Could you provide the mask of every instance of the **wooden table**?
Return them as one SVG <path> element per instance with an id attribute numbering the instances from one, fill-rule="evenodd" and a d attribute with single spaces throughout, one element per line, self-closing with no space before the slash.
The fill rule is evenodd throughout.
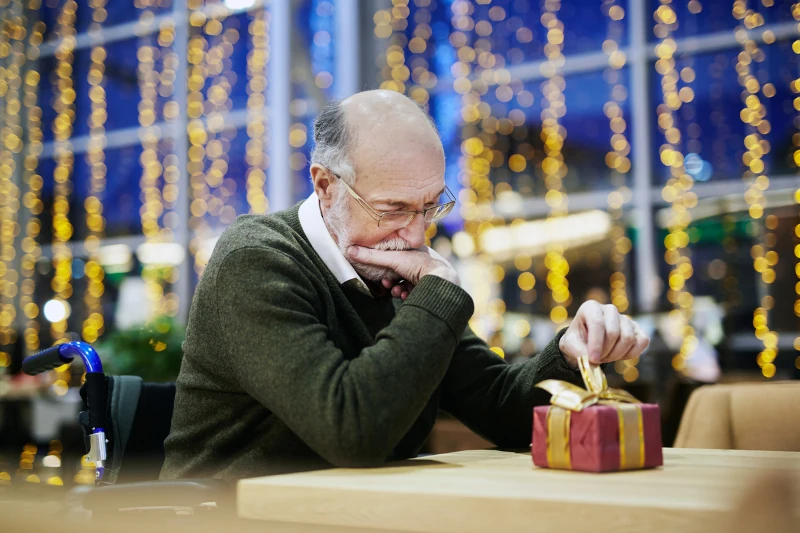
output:
<path id="1" fill-rule="evenodd" d="M 340 469 L 248 479 L 239 482 L 237 500 L 239 517 L 291 524 L 402 531 L 589 531 L 593 533 L 635 531 L 715 531 L 724 517 L 739 501 L 742 493 L 758 475 L 774 469 L 788 472 L 800 488 L 800 453 L 718 450 L 664 449 L 664 467 L 652 470 L 599 474 L 547 470 L 534 467 L 529 454 L 487 450 L 458 452 L 421 458 L 374 469 Z M 795 509 L 800 509 L 800 491 L 796 491 Z"/>

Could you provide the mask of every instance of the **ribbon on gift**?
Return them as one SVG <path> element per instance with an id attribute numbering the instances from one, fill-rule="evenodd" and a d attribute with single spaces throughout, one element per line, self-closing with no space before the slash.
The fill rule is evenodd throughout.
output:
<path id="1" fill-rule="evenodd" d="M 571 469 L 570 436 L 571 415 L 595 404 L 610 405 L 617 409 L 619 424 L 620 470 L 643 468 L 645 459 L 643 419 L 639 400 L 626 391 L 608 387 L 605 375 L 598 366 L 593 366 L 585 356 L 578 359 L 578 364 L 586 389 L 562 380 L 545 380 L 535 385 L 551 393 L 551 406 L 548 410 L 546 419 L 547 433 L 547 461 L 550 468 Z"/>

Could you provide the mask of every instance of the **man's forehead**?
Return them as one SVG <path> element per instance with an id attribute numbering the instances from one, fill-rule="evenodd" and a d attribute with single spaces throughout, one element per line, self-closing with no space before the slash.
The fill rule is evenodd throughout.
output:
<path id="1" fill-rule="evenodd" d="M 427 168 L 416 171 L 416 169 L 391 167 L 374 169 L 370 171 L 356 172 L 358 185 L 374 190 L 379 190 L 386 187 L 406 191 L 410 191 L 439 186 L 444 187 L 444 166 L 440 164 L 439 168 Z"/>
<path id="2" fill-rule="evenodd" d="M 443 169 L 435 173 L 421 176 L 410 176 L 408 172 L 400 171 L 384 174 L 381 179 L 372 181 L 368 194 L 370 201 L 396 205 L 405 204 L 413 204 L 421 200 L 430 201 L 436 201 L 445 190 L 444 173 Z"/>

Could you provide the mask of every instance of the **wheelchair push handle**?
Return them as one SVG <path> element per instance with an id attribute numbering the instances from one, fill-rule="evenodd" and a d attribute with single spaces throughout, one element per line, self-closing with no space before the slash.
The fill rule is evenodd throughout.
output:
<path id="1" fill-rule="evenodd" d="M 40 374 L 62 365 L 72 362 L 74 357 L 68 354 L 61 355 L 61 345 L 57 345 L 41 351 L 25 359 L 22 364 L 22 369 L 25 374 L 32 375 Z"/>
<path id="2" fill-rule="evenodd" d="M 72 362 L 75 357 L 79 357 L 83 362 L 87 373 L 102 373 L 102 365 L 99 356 L 92 346 L 86 343 L 78 341 L 74 341 L 56 345 L 41 351 L 23 360 L 22 367 L 23 372 L 29 375 L 35 375 L 40 374 L 62 365 Z"/>
<path id="3" fill-rule="evenodd" d="M 95 464 L 97 483 L 103 479 L 105 463 L 107 457 L 105 431 L 107 423 L 106 413 L 107 399 L 107 385 L 100 358 L 92 346 L 79 340 L 56 345 L 41 351 L 23 360 L 22 368 L 25 373 L 31 375 L 40 374 L 64 364 L 71 363 L 77 356 L 83 361 L 86 372 L 86 388 L 87 394 L 86 401 L 90 427 L 86 430 L 89 434 L 90 444 L 88 460 Z"/>

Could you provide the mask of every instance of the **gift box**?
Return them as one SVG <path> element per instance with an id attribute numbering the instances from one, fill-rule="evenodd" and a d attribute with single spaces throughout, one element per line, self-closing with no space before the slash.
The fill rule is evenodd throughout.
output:
<path id="1" fill-rule="evenodd" d="M 599 368 L 591 366 L 586 359 L 579 362 L 586 389 L 564 381 L 546 380 L 536 385 L 551 392 L 551 406 L 535 406 L 533 414 L 532 454 L 534 464 L 540 467 L 595 472 L 605 472 L 659 467 L 663 464 L 660 413 L 658 405 L 641 403 L 626 391 L 608 388 L 605 377 Z"/>

